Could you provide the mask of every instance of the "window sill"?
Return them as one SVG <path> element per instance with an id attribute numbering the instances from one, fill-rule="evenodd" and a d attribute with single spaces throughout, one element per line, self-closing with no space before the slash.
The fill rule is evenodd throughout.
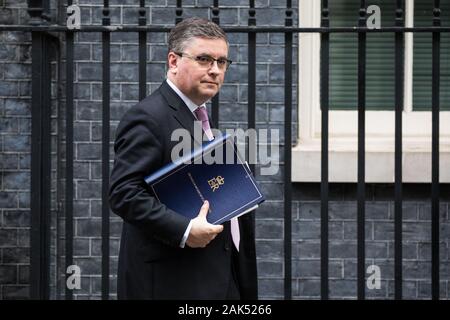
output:
<path id="1" fill-rule="evenodd" d="M 379 140 L 368 140 L 366 142 L 365 176 L 368 183 L 395 183 L 395 155 L 393 139 Z M 408 183 L 431 183 L 431 141 L 403 140 L 402 171 L 402 181 Z M 329 182 L 357 182 L 357 163 L 358 157 L 356 139 L 329 139 Z M 301 142 L 292 149 L 292 182 L 321 182 L 321 143 L 318 138 L 307 142 Z M 450 140 L 440 141 L 440 183 L 450 183 Z"/>

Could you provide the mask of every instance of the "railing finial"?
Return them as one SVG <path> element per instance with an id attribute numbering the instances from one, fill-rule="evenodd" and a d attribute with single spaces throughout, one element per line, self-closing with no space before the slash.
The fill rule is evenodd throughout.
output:
<path id="1" fill-rule="evenodd" d="M 440 6 L 440 2 L 439 0 L 435 0 L 434 2 L 433 15 L 433 26 L 437 27 L 441 26 L 441 16 L 440 18 L 441 13 Z"/>
<path id="2" fill-rule="evenodd" d="M 139 15 L 138 22 L 139 26 L 145 26 L 147 22 L 146 17 L 146 11 L 145 4 L 145 0 L 140 0 L 140 7 L 138 13 L 139 11 Z"/>
<path id="3" fill-rule="evenodd" d="M 183 12 L 182 5 L 182 0 L 177 0 L 176 7 L 176 13 L 175 24 L 177 24 L 183 20 L 182 17 Z"/>
<path id="4" fill-rule="evenodd" d="M 361 0 L 360 4 L 359 15 L 359 21 L 358 25 L 361 27 L 363 27 L 367 25 L 366 23 L 367 15 L 367 11 L 366 4 L 364 0 Z"/>
<path id="5" fill-rule="evenodd" d="M 28 7 L 27 11 L 31 18 L 30 20 L 30 24 L 33 25 L 39 25 L 43 23 L 43 9 L 44 11 L 42 0 L 28 0 L 27 3 L 28 3 Z"/>
<path id="6" fill-rule="evenodd" d="M 249 3 L 249 8 L 248 15 L 249 13 L 248 24 L 250 26 L 256 26 L 256 17 L 255 2 L 254 0 L 250 0 Z"/>
<path id="7" fill-rule="evenodd" d="M 221 23 L 220 22 L 219 13 L 220 13 L 219 6 L 219 2 L 218 0 L 214 0 L 213 4 L 212 13 L 212 21 L 217 24 Z"/>
<path id="8" fill-rule="evenodd" d="M 328 0 L 323 0 L 322 3 L 321 20 L 321 26 L 324 27 L 329 27 L 329 13 Z"/>
<path id="9" fill-rule="evenodd" d="M 102 20 L 102 24 L 105 25 L 110 25 L 110 17 L 109 0 L 104 0 L 104 5 L 102 11 L 103 16 Z"/>
<path id="10" fill-rule="evenodd" d="M 287 0 L 285 15 L 286 15 L 285 22 L 285 26 L 293 26 L 293 15 L 292 4 L 292 0 Z"/>

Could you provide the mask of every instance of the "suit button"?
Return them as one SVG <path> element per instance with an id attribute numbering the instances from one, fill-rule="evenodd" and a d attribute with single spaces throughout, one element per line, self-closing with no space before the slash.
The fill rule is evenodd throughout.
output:
<path id="1" fill-rule="evenodd" d="M 227 244 L 225 244 L 224 249 L 225 251 L 229 251 L 230 250 L 230 246 Z"/>

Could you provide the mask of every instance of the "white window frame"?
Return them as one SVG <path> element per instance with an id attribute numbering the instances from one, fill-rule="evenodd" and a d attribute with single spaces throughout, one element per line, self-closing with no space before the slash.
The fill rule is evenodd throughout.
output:
<path id="1" fill-rule="evenodd" d="M 300 182 L 319 182 L 321 178 L 321 122 L 320 99 L 320 33 L 304 33 L 299 35 L 299 91 L 298 116 L 299 130 L 298 143 L 292 150 L 292 180 Z M 431 112 L 423 111 L 412 112 L 413 35 L 405 32 L 405 75 L 403 123 L 403 148 L 402 165 L 403 182 L 420 183 L 431 183 Z M 366 182 L 386 182 L 390 183 L 395 181 L 394 158 L 394 136 L 395 130 L 394 111 L 366 111 Z M 329 110 L 329 182 L 357 182 L 357 111 L 351 110 L 339 111 Z M 440 111 L 440 182 L 450 182 L 450 121 L 450 111 Z M 301 0 L 299 4 L 299 19 L 301 27 L 320 27 L 321 9 L 321 1 L 313 0 Z M 414 0 L 406 0 L 406 26 L 412 27 L 414 14 Z"/>

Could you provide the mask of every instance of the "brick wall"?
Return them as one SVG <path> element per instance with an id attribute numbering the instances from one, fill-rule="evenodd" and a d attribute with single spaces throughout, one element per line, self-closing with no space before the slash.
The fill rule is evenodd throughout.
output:
<path id="1" fill-rule="evenodd" d="M 430 185 L 404 184 L 403 192 L 403 297 L 409 299 L 429 299 L 431 295 L 431 220 Z M 356 197 L 356 184 L 330 184 L 329 223 L 329 255 L 330 299 L 356 298 L 357 261 L 356 224 L 357 209 Z M 294 184 L 293 235 L 293 295 L 297 298 L 320 298 L 320 184 Z M 381 289 L 366 289 L 366 298 L 394 298 L 394 185 L 380 184 L 368 184 L 366 188 L 366 222 L 365 226 L 366 250 L 366 266 L 375 265 L 380 266 L 381 276 Z M 440 293 L 442 299 L 448 299 L 449 273 L 450 268 L 449 257 L 449 243 L 450 229 L 448 205 L 450 198 L 449 185 L 442 185 L 441 190 L 440 219 L 440 278 Z"/>
<path id="2" fill-rule="evenodd" d="M 0 299 L 23 298 L 28 296 L 29 249 L 30 109 L 30 73 L 29 33 L 3 32 L 0 36 L 0 119 L 1 166 L 0 205 Z M 82 274 L 81 289 L 74 291 L 76 299 L 100 299 L 101 292 L 101 35 L 97 33 L 81 33 L 76 35 L 75 55 L 74 192 L 74 263 L 80 266 Z M 320 299 L 320 185 L 295 183 L 294 188 L 292 210 L 293 250 L 292 254 L 293 296 L 297 299 Z M 279 151 L 281 170 L 274 176 L 256 176 L 268 199 L 257 212 L 256 232 L 260 297 L 264 299 L 282 299 L 284 267 L 283 246 L 283 142 Z M 355 298 L 356 292 L 356 186 L 352 184 L 330 184 L 330 297 L 335 298 Z M 429 185 L 405 185 L 404 222 L 404 296 L 410 298 L 426 298 L 430 297 L 431 251 Z M 366 290 L 369 298 L 393 298 L 393 185 L 368 185 L 366 209 L 366 265 L 376 264 L 381 268 L 382 285 L 380 290 Z M 257 127 L 277 129 L 283 134 L 284 116 L 284 36 L 280 34 L 257 34 Z M 138 100 L 138 57 L 137 34 L 113 33 L 111 48 L 111 144 L 114 136 L 115 129 L 123 113 Z M 230 55 L 233 62 L 220 95 L 220 128 L 245 128 L 247 116 L 247 34 L 230 34 Z M 148 94 L 156 89 L 165 76 L 166 34 L 148 34 L 147 83 Z M 443 185 L 441 209 L 441 297 L 448 298 L 449 274 L 449 187 Z M 285 16 L 284 1 L 257 1 L 257 25 L 283 25 Z M 220 19 L 222 25 L 247 25 L 248 1 L 221 1 Z M 152 7 L 147 9 L 148 24 L 173 26 L 175 15 L 175 1 L 152 1 Z M 138 6 L 135 0 L 119 1 L 111 1 L 111 24 L 137 24 Z M 27 23 L 26 1 L 0 1 L 0 24 Z M 117 260 L 121 226 L 121 219 L 111 214 L 111 297 L 115 299 Z M 89 1 L 81 0 L 82 24 L 101 24 L 101 0 Z M 212 0 L 183 1 L 185 18 L 192 16 L 210 17 L 208 7 L 212 5 Z M 59 218 L 60 229 L 53 238 L 64 248 L 64 219 Z M 296 94 L 297 88 L 294 84 L 293 136 L 295 141 L 297 127 Z M 55 254 L 61 259 L 53 264 L 63 270 L 64 252 L 60 251 Z M 62 126 L 57 132 L 63 137 L 64 131 Z M 298 14 L 294 8 L 295 25 Z M 298 57 L 295 49 L 294 63 Z"/>
<path id="3" fill-rule="evenodd" d="M 30 101 L 31 97 L 30 76 L 31 72 L 30 45 L 31 38 L 29 34 L 14 32 L 0 32 L 0 176 L 0 299 L 19 298 L 28 297 L 29 267 L 30 180 L 30 152 L 31 112 Z M 0 6 L 0 24 L 27 24 L 27 19 L 23 9 L 27 1 L 1 1 Z"/>

